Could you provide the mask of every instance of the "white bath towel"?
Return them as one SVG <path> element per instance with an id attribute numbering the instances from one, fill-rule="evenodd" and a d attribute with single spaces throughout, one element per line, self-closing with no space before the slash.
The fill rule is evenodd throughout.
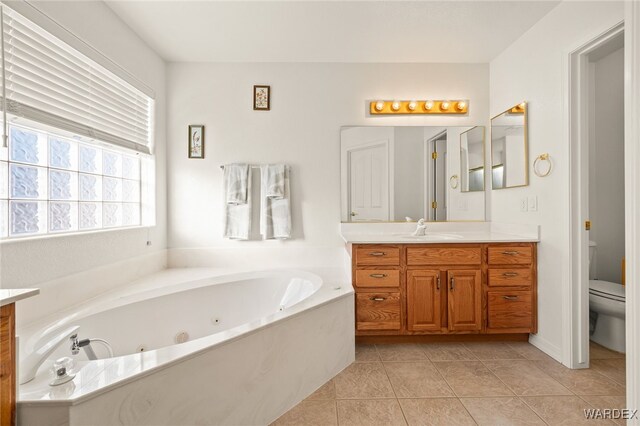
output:
<path id="1" fill-rule="evenodd" d="M 248 184 L 249 186 L 248 177 L 248 171 L 250 168 L 248 164 L 229 164 L 224 167 L 225 200 L 227 204 L 247 204 Z"/>
<path id="2" fill-rule="evenodd" d="M 285 165 L 261 165 L 261 200 L 260 233 L 264 239 L 287 239 L 291 238 L 291 216 L 290 193 L 290 168 Z M 277 192 L 270 191 L 270 187 L 274 189 L 277 185 L 271 179 L 279 179 L 282 181 L 282 194 L 278 196 Z"/>
<path id="3" fill-rule="evenodd" d="M 225 193 L 224 196 L 224 237 L 230 239 L 249 240 L 251 225 L 251 168 L 245 164 L 231 164 L 225 166 L 224 171 L 223 185 Z"/>

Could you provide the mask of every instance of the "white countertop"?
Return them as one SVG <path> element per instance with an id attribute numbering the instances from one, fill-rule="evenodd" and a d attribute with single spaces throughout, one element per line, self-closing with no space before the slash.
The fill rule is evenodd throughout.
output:
<path id="1" fill-rule="evenodd" d="M 0 289 L 0 306 L 4 306 L 9 304 L 14 303 L 20 300 L 34 296 L 39 294 L 40 290 L 36 288 L 27 288 L 25 289 Z"/>
<path id="2" fill-rule="evenodd" d="M 416 228 L 416 223 L 341 223 L 341 234 L 345 242 L 351 244 L 422 244 L 447 243 L 451 244 L 462 243 L 530 242 L 539 242 L 539 227 L 535 225 L 523 225 L 501 224 L 486 222 L 436 222 L 427 224 L 426 236 L 417 237 L 412 235 Z"/>

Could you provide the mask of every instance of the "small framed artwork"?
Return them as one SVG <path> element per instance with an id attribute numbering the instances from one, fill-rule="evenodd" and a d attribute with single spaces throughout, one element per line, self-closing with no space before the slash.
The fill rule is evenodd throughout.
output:
<path id="1" fill-rule="evenodd" d="M 254 85 L 253 96 L 253 110 L 262 110 L 266 111 L 270 110 L 270 86 L 260 85 Z"/>
<path id="2" fill-rule="evenodd" d="M 189 125 L 189 137 L 188 141 L 189 157 L 190 158 L 204 159 L 204 125 Z"/>

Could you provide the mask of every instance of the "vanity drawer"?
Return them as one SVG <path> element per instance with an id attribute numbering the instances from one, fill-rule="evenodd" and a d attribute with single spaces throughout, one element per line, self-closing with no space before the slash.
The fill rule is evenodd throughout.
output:
<path id="1" fill-rule="evenodd" d="M 400 274 L 399 270 L 362 269 L 357 269 L 356 272 L 355 283 L 356 287 L 400 287 Z"/>
<path id="2" fill-rule="evenodd" d="M 490 287 L 509 286 L 530 286 L 532 283 L 532 272 L 530 268 L 511 268 L 507 269 L 497 268 L 490 268 L 488 271 L 488 284 Z"/>
<path id="3" fill-rule="evenodd" d="M 502 264 L 506 265 L 515 264 L 532 264 L 532 246 L 503 246 L 499 247 L 488 247 L 488 264 Z"/>
<path id="4" fill-rule="evenodd" d="M 500 328 L 532 328 L 532 295 L 531 291 L 506 291 L 488 291 L 488 327 L 493 329 Z"/>
<path id="5" fill-rule="evenodd" d="M 356 330 L 400 330 L 400 294 L 397 292 L 382 292 L 378 293 L 356 293 Z"/>
<path id="6" fill-rule="evenodd" d="M 482 261 L 481 251 L 480 247 L 439 247 L 434 248 L 428 247 L 407 247 L 407 265 L 480 265 Z"/>
<path id="7" fill-rule="evenodd" d="M 398 266 L 400 263 L 400 250 L 398 247 L 380 246 L 360 246 L 356 248 L 356 265 L 387 265 Z"/>

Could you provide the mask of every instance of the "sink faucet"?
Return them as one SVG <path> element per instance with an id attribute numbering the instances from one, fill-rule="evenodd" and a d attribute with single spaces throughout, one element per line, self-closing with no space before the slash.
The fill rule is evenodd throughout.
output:
<path id="1" fill-rule="evenodd" d="M 418 220 L 416 229 L 412 235 L 415 236 L 424 236 L 426 231 L 426 228 L 425 221 L 422 217 L 422 219 Z"/>
<path id="2" fill-rule="evenodd" d="M 46 343 L 37 348 L 22 361 L 20 363 L 20 374 L 19 383 L 24 384 L 34 379 L 39 368 L 42 364 L 61 344 L 69 339 L 73 342 L 77 335 L 78 326 L 72 326 L 60 332 L 54 336 L 48 339 Z"/>

